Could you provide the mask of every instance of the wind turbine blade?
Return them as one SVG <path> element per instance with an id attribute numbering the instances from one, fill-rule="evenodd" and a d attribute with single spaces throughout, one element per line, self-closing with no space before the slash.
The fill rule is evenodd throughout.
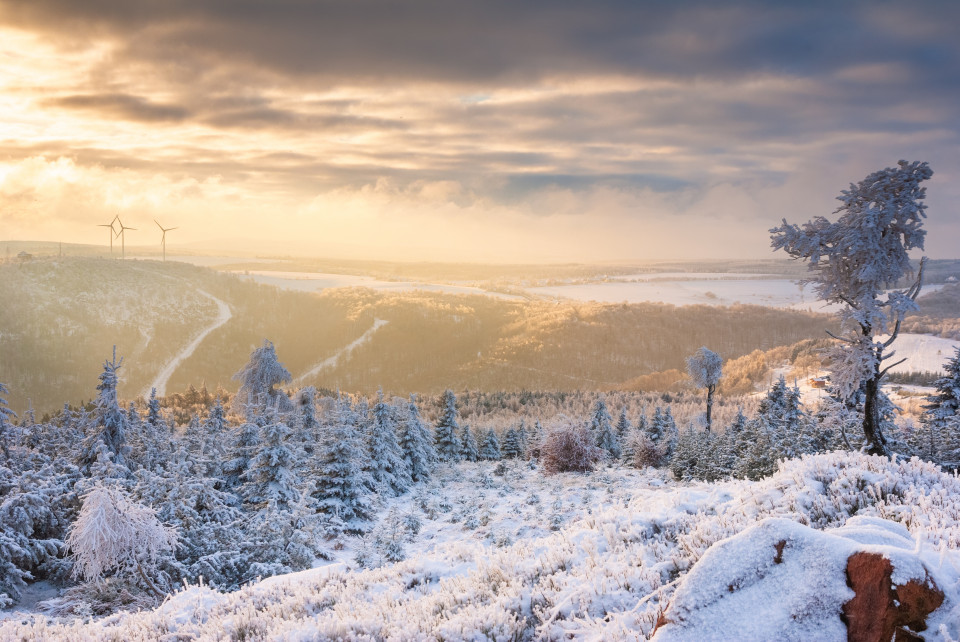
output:
<path id="1" fill-rule="evenodd" d="M 154 221 L 161 230 L 165 231 L 159 223 L 154 219 Z"/>
<path id="2" fill-rule="evenodd" d="M 173 227 L 175 228 L 168 228 L 164 231 L 170 231 L 178 229 L 178 227 Z"/>

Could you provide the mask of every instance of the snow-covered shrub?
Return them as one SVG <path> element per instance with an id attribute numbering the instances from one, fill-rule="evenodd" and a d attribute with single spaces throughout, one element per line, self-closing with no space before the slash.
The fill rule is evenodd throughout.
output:
<path id="1" fill-rule="evenodd" d="M 561 426 L 553 429 L 545 435 L 541 448 L 541 461 L 544 471 L 550 474 L 564 472 L 590 472 L 602 457 L 603 451 L 594 444 L 594 438 L 589 429 L 583 426 Z"/>
<path id="2" fill-rule="evenodd" d="M 154 582 L 157 568 L 162 556 L 172 552 L 177 543 L 177 532 L 160 524 L 153 509 L 134 502 L 119 488 L 98 484 L 84 495 L 82 508 L 68 535 L 66 543 L 72 553 L 75 564 L 74 575 L 95 583 L 110 574 L 122 578 L 138 577 L 157 598 L 163 594 Z"/>

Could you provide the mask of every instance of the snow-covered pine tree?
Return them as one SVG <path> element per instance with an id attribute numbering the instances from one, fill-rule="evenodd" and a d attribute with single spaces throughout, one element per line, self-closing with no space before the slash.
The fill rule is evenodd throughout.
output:
<path id="1" fill-rule="evenodd" d="M 375 492 L 393 495 L 397 495 L 407 490 L 411 482 L 410 473 L 397 438 L 397 424 L 393 409 L 384 401 L 382 389 L 378 389 L 377 403 L 373 407 L 373 417 L 367 443 L 368 460 L 365 468 Z"/>
<path id="2" fill-rule="evenodd" d="M 256 415 L 261 415 L 278 403 L 280 412 L 291 412 L 292 405 L 286 395 L 275 387 L 292 381 L 291 373 L 279 362 L 273 343 L 265 339 L 262 346 L 251 353 L 250 361 L 232 377 L 240 382 L 240 386 L 233 400 L 235 411 L 242 414 L 252 421 Z"/>
<path id="3" fill-rule="evenodd" d="M 464 424 L 460 435 L 461 451 L 460 455 L 462 460 L 474 462 L 479 460 L 479 451 L 477 442 L 468 424 Z"/>
<path id="4" fill-rule="evenodd" d="M 459 461 L 461 446 L 458 435 L 459 429 L 456 405 L 456 398 L 453 392 L 447 388 L 440 399 L 441 414 L 437 422 L 434 433 L 437 454 L 442 461 Z"/>
<path id="5" fill-rule="evenodd" d="M 518 428 L 511 426 L 504 433 L 500 448 L 501 455 L 503 459 L 515 459 L 522 458 L 524 454 Z"/>
<path id="6" fill-rule="evenodd" d="M 615 461 L 619 459 L 622 451 L 619 440 L 612 424 L 612 419 L 607 409 L 605 401 L 601 396 L 596 403 L 591 421 L 590 428 L 592 434 L 594 435 L 595 443 L 600 449 L 604 451 L 606 457 Z"/>
<path id="7" fill-rule="evenodd" d="M 115 464 L 124 466 L 128 449 L 126 442 L 126 417 L 119 405 L 117 386 L 118 382 L 117 372 L 122 365 L 123 358 L 118 362 L 116 358 L 116 347 L 114 347 L 112 361 L 104 361 L 104 370 L 99 376 L 100 384 L 96 387 L 99 392 L 95 405 L 94 417 L 95 422 L 83 443 L 80 455 L 80 464 L 87 468 L 96 461 L 99 442 L 105 444 L 111 453 Z"/>
<path id="8" fill-rule="evenodd" d="M 406 415 L 400 425 L 399 442 L 403 458 L 412 481 L 421 482 L 429 479 L 433 468 L 438 458 L 433 443 L 433 437 L 427 427 L 421 420 L 414 395 L 411 395 L 407 408 Z"/>
<path id="9" fill-rule="evenodd" d="M 960 404 L 960 347 L 957 347 L 953 356 L 943 365 L 945 375 L 937 379 L 934 384 L 936 392 L 926 398 L 927 403 L 924 407 L 923 421 L 929 437 L 931 455 L 935 453 L 935 460 L 942 462 L 954 469 L 960 466 Z"/>
<path id="10" fill-rule="evenodd" d="M 632 426 L 627 416 L 627 409 L 625 405 L 621 409 L 615 428 L 617 437 L 621 444 L 625 443 L 632 430 Z"/>
<path id="11" fill-rule="evenodd" d="M 162 422 L 165 426 L 161 413 L 160 401 L 156 395 L 157 391 L 156 388 L 152 388 L 148 402 L 148 413 L 146 423 L 155 428 L 159 426 Z"/>
<path id="12" fill-rule="evenodd" d="M 491 426 L 485 431 L 479 453 L 480 458 L 487 461 L 493 461 L 501 459 L 500 443 L 495 430 Z"/>
<path id="13" fill-rule="evenodd" d="M 12 426 L 8 419 L 16 417 L 16 415 L 8 406 L 7 400 L 0 396 L 0 449 L 4 457 L 4 461 L 8 461 L 10 456 L 8 446 L 8 442 L 12 440 L 9 432 Z M 0 395 L 9 394 L 9 389 L 2 383 L 0 383 Z"/>
<path id="14" fill-rule="evenodd" d="M 862 391 L 864 396 L 863 427 L 866 451 L 871 454 L 890 455 L 891 451 L 883 434 L 880 396 L 883 377 L 896 364 L 882 365 L 893 354 L 885 352 L 896 340 L 905 314 L 917 309 L 916 301 L 921 289 L 925 258 L 921 260 L 916 279 L 908 289 L 890 291 L 904 276 L 913 274 L 908 250 L 924 248 L 925 189 L 919 185 L 934 174 L 926 162 L 909 162 L 900 160 L 897 168 L 888 168 L 872 173 L 838 197 L 842 204 L 835 212 L 841 214 L 834 224 L 821 215 L 801 227 L 785 222 L 770 230 L 773 249 L 783 249 L 794 258 L 807 260 L 813 276 L 809 279 L 821 299 L 840 306 L 841 335 L 836 337 L 841 344 L 832 352 L 832 381 L 844 401 Z M 885 341 L 877 341 L 875 336 L 887 333 L 891 336 Z"/>
<path id="15" fill-rule="evenodd" d="M 369 485 L 363 470 L 364 449 L 362 443 L 363 434 L 357 429 L 357 419 L 347 400 L 341 397 L 325 431 L 326 438 L 320 446 L 313 476 L 316 482 L 315 496 L 318 510 L 336 518 L 346 525 L 347 530 L 357 532 L 364 530 L 362 522 L 371 516 L 371 506 L 367 489 Z"/>
<path id="16" fill-rule="evenodd" d="M 288 511 L 292 505 L 299 500 L 300 494 L 295 483 L 293 454 L 286 443 L 292 431 L 283 421 L 277 421 L 264 427 L 261 432 L 260 445 L 257 454 L 250 460 L 248 469 L 244 474 L 244 484 L 242 491 L 245 500 L 260 510 L 271 504 L 281 511 Z"/>
<path id="17" fill-rule="evenodd" d="M 316 388 L 309 386 L 299 390 L 296 396 L 296 430 L 294 436 L 295 442 L 299 444 L 302 451 L 308 456 L 312 456 L 315 451 L 316 442 L 319 438 L 319 432 L 320 424 L 316 417 Z"/>
<path id="18" fill-rule="evenodd" d="M 247 471 L 250 466 L 250 462 L 255 455 L 260 444 L 260 429 L 255 423 L 246 422 L 234 428 L 231 432 L 229 445 L 227 451 L 227 459 L 224 463 L 222 469 L 227 485 L 231 488 L 238 488 L 241 484 Z"/>

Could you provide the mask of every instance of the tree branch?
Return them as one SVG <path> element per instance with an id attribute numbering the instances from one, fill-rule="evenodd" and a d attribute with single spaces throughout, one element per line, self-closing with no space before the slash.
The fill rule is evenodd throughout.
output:
<path id="1" fill-rule="evenodd" d="M 854 345 L 858 342 L 851 339 L 843 337 L 838 336 L 834 334 L 829 330 L 825 330 L 826 333 L 833 338 L 846 343 Z"/>
<path id="2" fill-rule="evenodd" d="M 880 378 L 884 377 L 888 373 L 890 369 L 907 361 L 907 358 L 904 358 L 892 364 L 880 371 Z"/>

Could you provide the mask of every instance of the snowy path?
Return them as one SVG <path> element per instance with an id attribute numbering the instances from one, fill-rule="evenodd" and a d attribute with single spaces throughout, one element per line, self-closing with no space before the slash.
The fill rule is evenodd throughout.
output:
<path id="1" fill-rule="evenodd" d="M 299 383 L 327 368 L 335 366 L 340 357 L 348 353 L 357 347 L 368 341 L 373 334 L 381 327 L 387 324 L 388 320 L 378 319 L 375 318 L 372 326 L 361 336 L 346 346 L 342 348 L 330 357 L 315 365 L 309 370 L 296 379 L 294 383 Z"/>
<path id="2" fill-rule="evenodd" d="M 156 388 L 157 396 L 164 396 L 166 386 L 171 376 L 183 361 L 192 355 L 201 342 L 211 333 L 225 324 L 232 318 L 231 310 L 225 302 L 202 290 L 196 290 L 201 294 L 215 303 L 218 308 L 218 315 L 214 322 L 201 331 L 184 349 L 169 361 L 153 381 L 144 391 L 143 396 L 148 397 L 152 388 Z"/>

